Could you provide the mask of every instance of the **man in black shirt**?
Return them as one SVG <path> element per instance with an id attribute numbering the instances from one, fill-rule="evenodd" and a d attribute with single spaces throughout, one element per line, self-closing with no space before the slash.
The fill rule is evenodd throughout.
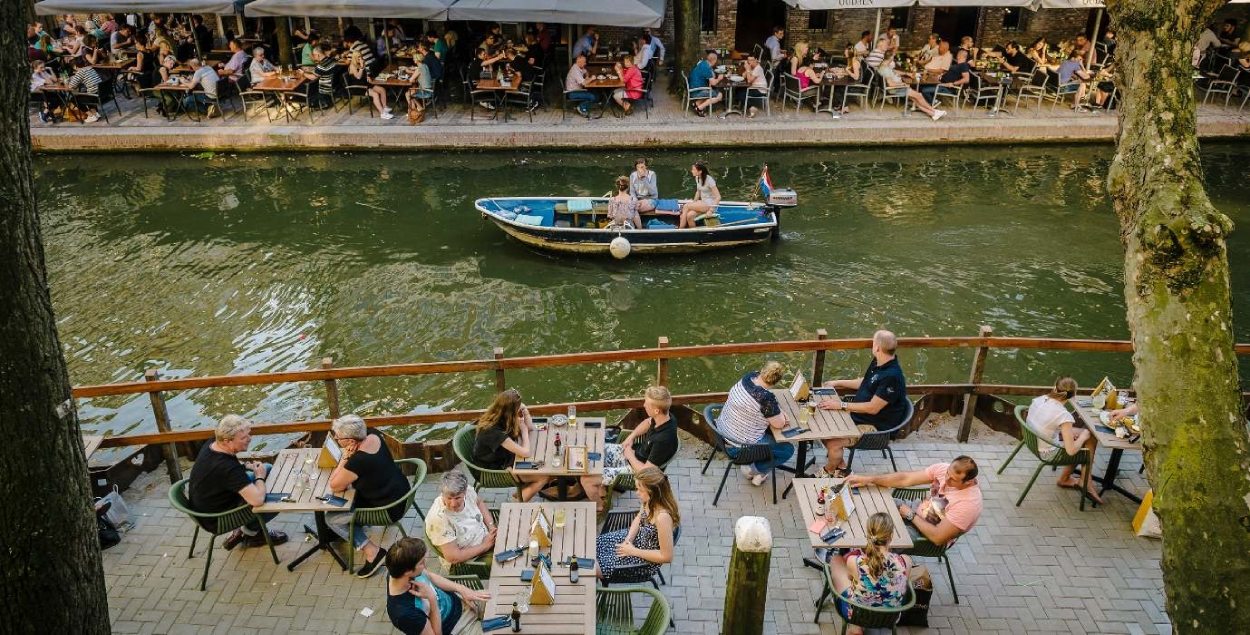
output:
<path id="1" fill-rule="evenodd" d="M 1015 73 L 1031 73 L 1034 69 L 1035 65 L 1033 61 L 1027 57 L 1016 42 L 1012 41 L 1006 44 L 1005 51 L 1003 58 L 1003 67 L 1010 72 Z"/>
<path id="2" fill-rule="evenodd" d="M 955 95 L 959 87 L 966 86 L 970 81 L 972 71 L 968 61 L 968 51 L 962 48 L 955 52 L 954 60 L 949 68 L 941 77 L 939 85 L 926 85 L 921 87 L 921 92 L 929 103 L 935 103 L 935 98 L 941 96 L 951 96 Z"/>
<path id="3" fill-rule="evenodd" d="M 247 464 L 252 475 L 234 455 L 249 448 L 251 422 L 239 415 L 226 415 L 216 427 L 214 442 L 203 446 L 192 468 L 189 479 L 188 496 L 192 510 L 204 513 L 217 513 L 231 510 L 245 504 L 259 506 L 265 502 L 267 465 L 256 463 Z M 231 533 L 223 543 L 225 549 L 230 550 L 242 542 L 246 548 L 266 545 L 259 523 L 253 523 Z M 288 541 L 284 532 L 269 530 L 269 541 L 275 545 Z M 266 523 L 278 514 L 262 514 Z M 211 531 L 216 527 L 205 524 L 204 528 Z"/>
<path id="4" fill-rule="evenodd" d="M 854 401 L 843 401 L 837 397 L 819 403 L 821 409 L 847 411 L 862 433 L 892 429 L 902 423 L 908 409 L 905 380 L 895 353 L 898 339 L 891 331 L 880 330 L 873 334 L 872 349 L 873 358 L 862 378 L 824 382 L 826 387 L 856 390 Z M 827 464 L 824 468 L 826 473 L 832 475 L 844 469 L 843 449 L 853 443 L 853 439 L 829 439 L 824 442 L 828 452 Z"/>
<path id="5" fill-rule="evenodd" d="M 642 422 L 619 444 L 605 444 L 603 455 L 603 475 L 584 476 L 580 480 L 588 498 L 602 506 L 606 488 L 617 475 L 634 473 L 646 467 L 662 467 L 672 460 L 678 450 L 678 438 L 675 419 L 670 416 L 671 395 L 668 389 L 662 386 L 651 386 L 645 392 L 643 406 L 648 418 Z"/>

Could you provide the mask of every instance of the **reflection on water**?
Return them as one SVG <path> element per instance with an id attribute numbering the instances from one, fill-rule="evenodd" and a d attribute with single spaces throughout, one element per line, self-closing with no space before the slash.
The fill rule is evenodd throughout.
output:
<path id="1" fill-rule="evenodd" d="M 535 253 L 507 239 L 472 210 L 472 199 L 489 195 L 601 194 L 632 164 L 633 154 L 578 154 L 222 156 L 209 160 L 164 156 L 57 156 L 41 159 L 39 182 L 54 300 L 74 384 L 135 380 L 154 367 L 165 377 L 305 369 L 329 355 L 340 365 L 483 358 L 497 345 L 514 355 L 652 346 L 664 334 L 674 345 L 809 337 L 822 326 L 834 337 L 864 336 L 883 324 L 903 335 L 972 335 L 984 323 L 1001 335 L 1125 338 L 1120 246 L 1103 183 L 1111 149 L 1105 146 L 1057 147 L 720 152 L 706 155 L 726 199 L 752 198 L 760 164 L 768 160 L 775 184 L 799 190 L 801 206 L 784 214 L 781 243 L 717 254 L 623 261 L 578 260 Z M 342 407 L 365 415 L 482 407 L 490 398 L 494 377 L 486 374 L 343 381 Z M 186 391 L 169 397 L 174 427 L 207 425 L 227 412 L 242 412 L 263 421 L 322 417 L 324 388 L 315 383 Z M 653 363 L 509 372 L 508 380 L 534 402 L 638 394 L 654 371 Z M 1120 384 L 1131 379 L 1127 356 L 1006 351 L 993 354 L 987 369 L 989 381 L 1047 383 L 1056 372 L 1072 372 L 1085 384 L 1109 374 Z M 1212 199 L 1236 221 L 1247 217 L 1247 150 L 1218 144 L 1203 151 Z M 97 399 L 79 404 L 87 426 L 116 435 L 151 427 L 146 397 Z M 722 390 L 759 357 L 674 362 L 670 378 L 678 391 Z M 905 351 L 902 359 L 912 382 L 965 381 L 969 351 Z M 689 196 L 694 186 L 687 169 L 695 154 L 666 153 L 652 159 L 664 196 Z M 830 354 L 833 373 L 858 373 L 865 361 L 863 354 Z M 1236 235 L 1232 247 L 1233 273 L 1246 271 L 1248 250 Z M 1246 305 L 1245 276 L 1233 279 L 1236 309 Z M 794 364 L 811 363 L 798 355 L 784 358 Z"/>

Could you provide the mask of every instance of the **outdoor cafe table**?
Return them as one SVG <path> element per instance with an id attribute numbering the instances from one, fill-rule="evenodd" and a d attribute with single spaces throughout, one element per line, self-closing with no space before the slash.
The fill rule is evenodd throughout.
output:
<path id="1" fill-rule="evenodd" d="M 531 604 L 521 620 L 521 632 L 531 635 L 578 635 L 595 632 L 596 615 L 594 570 L 581 571 L 578 584 L 569 582 L 569 567 L 556 564 L 570 556 L 596 558 L 597 521 L 594 502 L 561 503 L 505 503 L 501 506 L 495 550 L 496 554 L 520 546 L 529 546 L 532 517 L 536 510 L 543 509 L 552 525 L 550 557 L 554 565 L 551 573 L 556 585 L 555 602 L 552 606 Z M 488 587 L 490 596 L 483 614 L 486 619 L 497 616 L 510 614 L 512 605 L 520 592 L 528 593 L 532 583 L 520 581 L 521 572 L 530 568 L 528 554 L 505 563 L 494 562 Z M 557 510 L 565 511 L 565 526 L 559 529 L 554 526 Z"/>
<path id="2" fill-rule="evenodd" d="M 510 113 L 506 107 L 507 102 L 503 95 L 507 92 L 519 90 L 522 82 L 522 77 L 520 73 L 514 73 L 511 82 L 503 81 L 493 78 L 478 80 L 475 85 L 475 89 L 480 90 L 490 90 L 496 92 L 496 101 L 499 107 L 503 108 L 505 124 L 510 118 Z"/>
<path id="3" fill-rule="evenodd" d="M 598 75 L 588 77 L 584 87 L 587 89 L 601 94 L 601 101 L 600 118 L 610 104 L 612 99 L 612 93 L 617 89 L 624 88 L 624 82 L 620 77 L 616 76 L 613 68 L 611 73 L 605 74 L 603 79 L 599 79 Z"/>
<path id="4" fill-rule="evenodd" d="M 602 417 L 579 417 L 576 426 L 568 425 L 558 427 L 549 423 L 544 430 L 539 430 L 531 434 L 531 442 L 535 450 L 532 457 L 525 459 L 517 458 L 516 462 L 530 461 L 543 463 L 535 469 L 524 469 L 513 466 L 510 470 L 515 476 L 520 477 L 533 475 L 549 477 L 558 479 L 559 497 L 563 499 L 567 498 L 568 478 L 592 475 L 602 475 L 606 419 Z M 565 454 L 566 448 L 580 446 L 586 447 L 588 453 L 598 453 L 599 459 L 588 460 L 585 471 L 573 471 L 563 459 L 560 467 L 553 467 L 552 462 L 556 455 L 554 441 L 557 433 L 561 438 L 561 455 Z M 587 423 L 597 427 L 587 427 Z"/>
<path id="5" fill-rule="evenodd" d="M 1071 400 L 1076 415 L 1094 437 L 1098 445 L 1112 450 L 1104 476 L 1090 475 L 1093 480 L 1101 485 L 1100 496 L 1109 490 L 1113 490 L 1140 504 L 1142 498 L 1115 483 L 1124 451 L 1142 452 L 1141 440 L 1133 441 L 1116 436 L 1113 430 L 1103 425 L 1099 417 L 1098 411 L 1093 408 L 1091 397 L 1083 396 Z"/>
<path id="6" fill-rule="evenodd" d="M 160 102 L 166 106 L 166 113 L 169 121 L 175 120 L 179 113 L 188 113 L 185 102 L 185 97 L 191 93 L 190 81 L 186 78 L 176 79 L 172 76 L 170 80 L 163 81 L 153 85 L 153 89 L 161 93 L 169 93 L 171 98 L 174 103 L 172 109 L 168 106 L 165 98 L 161 98 Z"/>
<path id="7" fill-rule="evenodd" d="M 804 478 L 793 480 L 804 529 L 813 548 L 849 549 L 863 547 L 867 544 L 866 527 L 869 518 L 878 511 L 889 514 L 894 525 L 894 531 L 889 545 L 889 549 L 907 549 L 914 545 L 889 488 L 868 485 L 850 490 L 854 509 L 847 520 L 838 523 L 846 532 L 832 543 L 824 543 L 818 533 L 812 533 L 808 528 L 818 519 L 815 511 L 819 488 L 841 485 L 844 479 L 833 478 Z M 824 564 L 805 557 L 804 564 L 820 570 Z"/>
<path id="8" fill-rule="evenodd" d="M 801 422 L 801 414 L 805 406 L 797 403 L 789 389 L 781 388 L 772 390 L 789 424 L 786 429 L 806 427 L 807 431 L 788 437 L 784 436 L 783 431 L 770 427 L 770 431 L 777 443 L 798 443 L 794 475 L 796 479 L 783 491 L 782 499 L 786 498 L 791 490 L 799 480 L 808 476 L 806 470 L 809 465 L 807 457 L 807 448 L 811 442 L 837 438 L 858 439 L 861 435 L 848 412 L 840 410 L 823 410 L 818 407 L 805 424 Z M 818 397 L 812 394 L 813 400 Z"/>
<path id="9" fill-rule="evenodd" d="M 834 97 L 838 88 L 845 88 L 857 82 L 847 74 L 835 75 L 827 70 L 819 82 L 815 82 L 813 85 L 817 86 L 817 97 L 818 105 L 814 112 L 828 112 L 834 115 L 834 118 L 840 118 L 841 114 L 841 104 L 835 106 Z M 820 96 L 828 87 L 828 97 L 824 108 L 819 107 Z"/>
<path id="10" fill-rule="evenodd" d="M 252 509 L 256 513 L 312 512 L 315 516 L 316 530 L 305 525 L 306 532 L 316 535 L 317 542 L 307 551 L 287 565 L 289 571 L 320 550 L 328 551 L 343 570 L 347 571 L 347 564 L 335 550 L 332 544 L 341 538 L 329 528 L 325 521 L 324 513 L 350 511 L 356 490 L 350 489 L 345 492 L 331 492 L 328 485 L 333 468 L 320 468 L 316 465 L 321 448 L 280 450 L 266 479 L 266 492 L 296 495 L 298 478 L 301 472 L 309 473 L 310 479 L 307 487 L 291 502 L 267 502 Z M 329 494 L 334 494 L 349 501 L 341 507 L 317 499 Z"/>
<path id="11" fill-rule="evenodd" d="M 289 108 L 287 108 L 289 95 L 296 91 L 308 80 L 302 74 L 289 80 L 284 80 L 280 77 L 271 77 L 252 85 L 253 90 L 274 94 L 283 108 L 284 114 L 288 123 L 291 119 Z"/>

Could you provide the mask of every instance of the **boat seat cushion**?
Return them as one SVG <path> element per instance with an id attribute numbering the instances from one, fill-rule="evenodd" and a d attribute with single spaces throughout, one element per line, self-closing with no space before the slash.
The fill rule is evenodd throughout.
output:
<path id="1" fill-rule="evenodd" d="M 588 198 L 572 198 L 568 200 L 568 211 L 576 213 L 583 212 L 590 212 L 592 209 L 592 201 Z"/>
<path id="2" fill-rule="evenodd" d="M 522 214 L 518 214 L 515 220 L 517 223 L 536 226 L 542 226 L 544 223 L 544 219 L 542 216 Z"/>

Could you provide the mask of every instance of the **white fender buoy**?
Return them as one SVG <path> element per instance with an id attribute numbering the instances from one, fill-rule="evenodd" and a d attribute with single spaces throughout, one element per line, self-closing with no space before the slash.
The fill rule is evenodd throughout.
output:
<path id="1" fill-rule="evenodd" d="M 631 243 L 623 236 L 618 236 L 612 240 L 609 246 L 610 253 L 617 259 L 624 259 L 631 253 L 632 247 Z"/>

